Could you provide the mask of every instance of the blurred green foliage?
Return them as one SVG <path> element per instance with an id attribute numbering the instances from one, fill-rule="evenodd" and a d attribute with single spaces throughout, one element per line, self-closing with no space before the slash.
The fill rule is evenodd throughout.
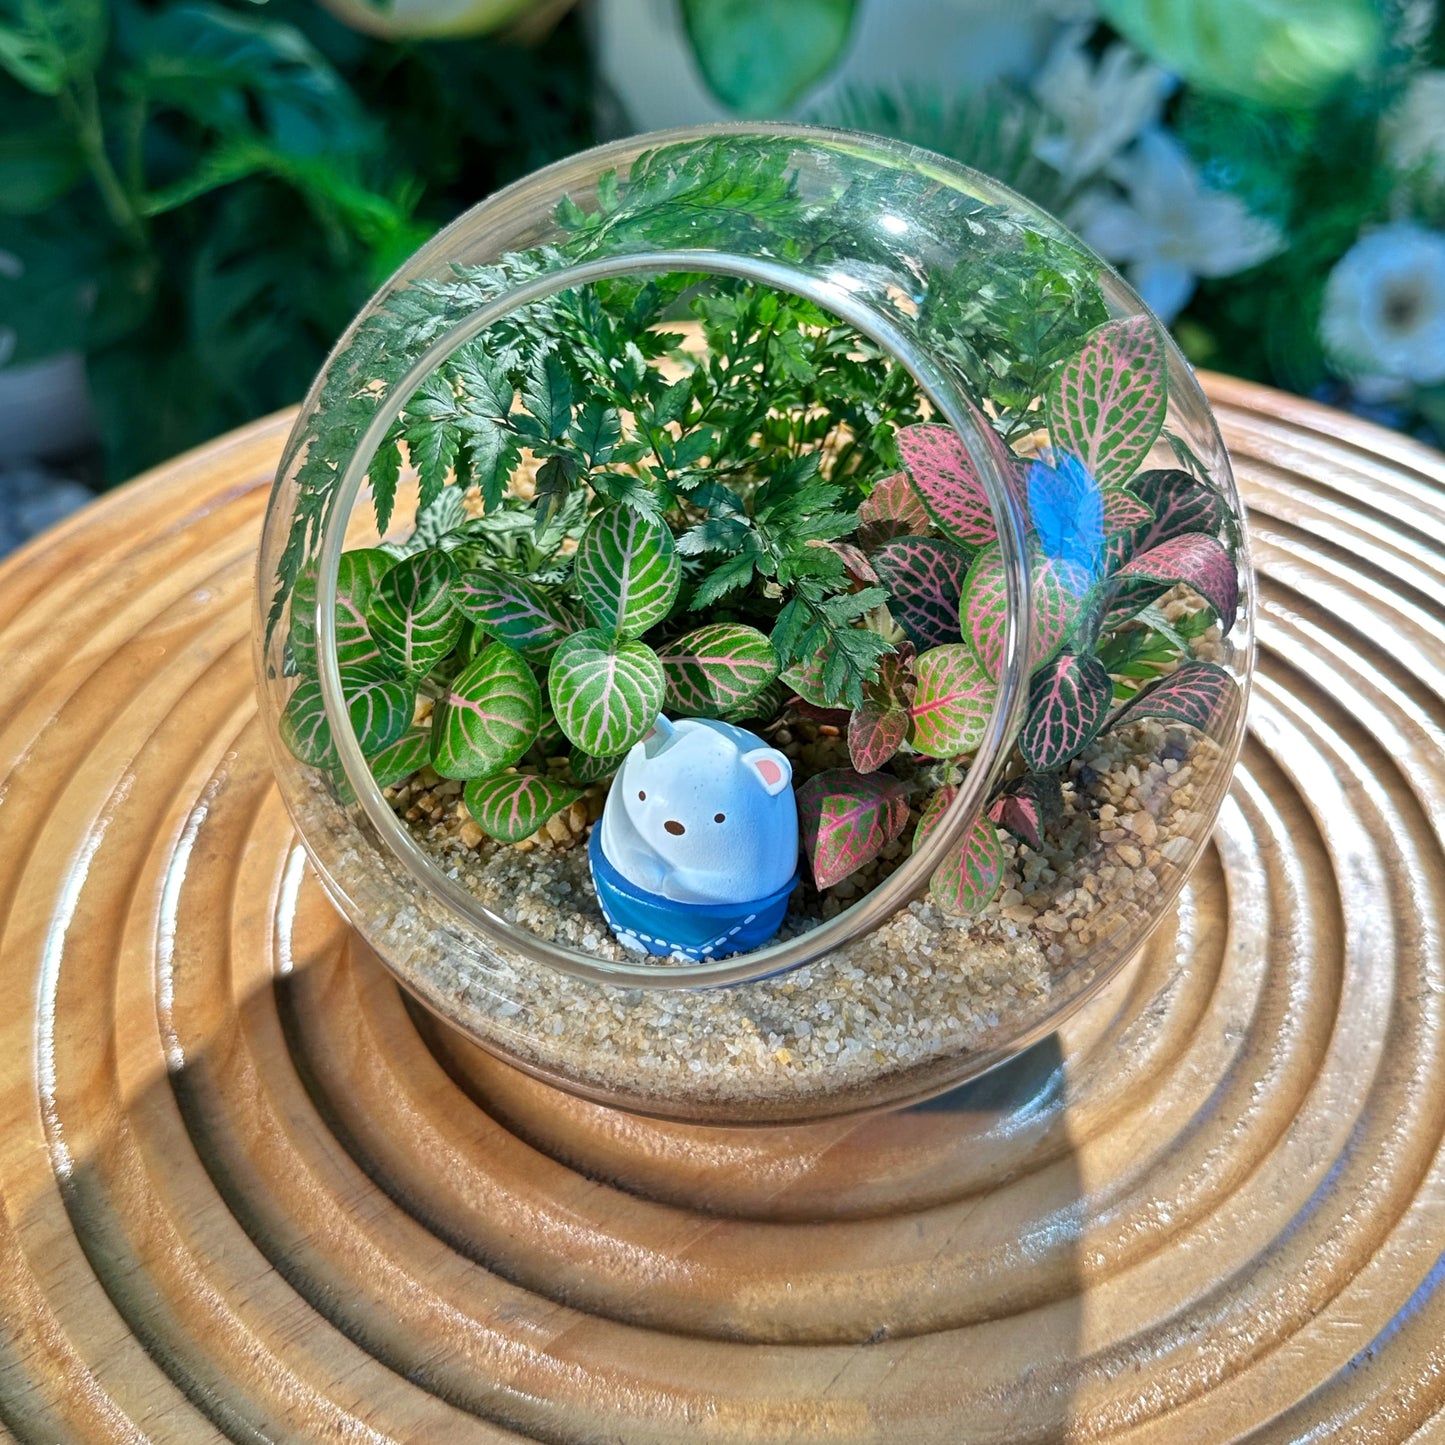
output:
<path id="1" fill-rule="evenodd" d="M 1289 106 L 1318 103 L 1343 81 L 1372 73 L 1385 43 L 1384 6 L 1374 0 L 1200 0 L 1098 0 L 1103 17 L 1145 53 L 1205 93 L 1239 97 L 1263 105 Z"/>
<path id="2" fill-rule="evenodd" d="M 679 0 L 685 30 L 704 79 L 717 98 L 740 115 L 769 118 L 782 114 L 834 68 L 846 47 L 852 31 L 858 0 L 720 0 Z"/>
<path id="3" fill-rule="evenodd" d="M 589 61 L 575 24 L 566 23 L 539 48 L 522 48 L 483 38 L 442 43 L 376 41 L 344 28 L 308 0 L 271 0 L 264 5 L 128 0 L 0 0 L 0 254 L 0 324 L 14 331 L 16 363 L 77 346 L 85 351 L 99 415 L 107 480 L 118 480 L 235 424 L 301 397 L 330 346 L 375 286 L 441 223 L 511 179 L 591 142 Z"/>

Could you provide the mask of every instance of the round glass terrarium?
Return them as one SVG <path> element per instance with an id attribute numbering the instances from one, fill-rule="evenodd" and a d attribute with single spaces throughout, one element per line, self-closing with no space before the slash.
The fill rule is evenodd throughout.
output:
<path id="1" fill-rule="evenodd" d="M 981 1073 L 1039 1038 L 1123 964 L 1170 905 L 1210 834 L 1240 747 L 1251 658 L 1251 582 L 1239 501 L 1209 408 L 1175 345 L 1119 278 L 1056 222 L 993 181 L 935 156 L 861 134 L 742 125 L 631 139 L 553 166 L 489 199 L 442 232 L 381 290 L 337 347 L 301 410 L 272 494 L 260 561 L 256 661 L 277 776 L 308 853 L 341 910 L 415 998 L 484 1047 L 567 1089 L 636 1110 L 707 1123 L 785 1122 L 911 1102 Z M 684 815 L 671 800 L 640 875 L 616 854 L 654 779 L 713 798 L 698 778 L 717 764 L 756 784 L 748 833 L 721 803 L 685 815 L 716 869 L 739 871 L 736 907 L 670 853 Z M 674 749 L 680 738 L 713 749 L 705 765 Z"/>

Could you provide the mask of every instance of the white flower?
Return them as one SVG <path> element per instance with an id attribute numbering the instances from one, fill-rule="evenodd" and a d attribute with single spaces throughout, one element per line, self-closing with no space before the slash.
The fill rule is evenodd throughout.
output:
<path id="1" fill-rule="evenodd" d="M 1098 190 L 1083 196 L 1071 217 L 1085 240 L 1111 260 L 1124 264 L 1128 277 L 1145 301 L 1166 323 L 1172 321 L 1192 295 L 1199 277 L 1228 276 L 1275 255 L 1285 242 L 1275 224 L 1253 214 L 1238 196 L 1208 188 L 1182 147 L 1160 129 L 1145 132 L 1134 148 L 1110 169 L 1127 194 L 1127 201 Z"/>
<path id="2" fill-rule="evenodd" d="M 1392 169 L 1408 174 L 1423 170 L 1438 179 L 1445 179 L 1445 70 L 1430 70 L 1414 76 L 1401 100 L 1388 117 L 1385 125 L 1386 153 Z"/>
<path id="3" fill-rule="evenodd" d="M 1344 368 L 1367 377 L 1397 377 L 1427 386 L 1445 381 L 1445 237 L 1410 222 L 1396 222 L 1364 235 L 1338 262 L 1326 283 L 1320 325 L 1321 337 L 1328 352 Z"/>
<path id="4" fill-rule="evenodd" d="M 1082 46 L 1085 30 L 1072 27 L 1063 34 L 1030 88 L 1042 107 L 1057 123 L 1060 129 L 1036 140 L 1033 152 L 1071 183 L 1097 173 L 1144 129 L 1157 121 L 1162 103 L 1175 85 L 1172 76 L 1122 43 L 1111 44 L 1096 64 Z"/>

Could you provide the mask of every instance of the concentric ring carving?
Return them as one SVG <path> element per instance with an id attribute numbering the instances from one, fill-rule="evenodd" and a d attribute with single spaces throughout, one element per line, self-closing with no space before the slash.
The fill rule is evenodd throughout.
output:
<path id="1" fill-rule="evenodd" d="M 902 1113 L 773 1131 L 711 1131 L 629 1117 L 562 1094 L 493 1060 L 407 1005 L 380 965 L 342 928 L 305 865 L 268 775 L 251 693 L 247 603 L 265 489 L 290 418 L 257 423 L 111 496 L 0 570 L 0 946 L 7 1005 L 0 1013 L 0 1420 L 19 1440 L 822 1441 L 1370 1441 L 1434 1439 L 1445 1380 L 1445 458 L 1309 404 L 1216 378 L 1208 384 L 1249 504 L 1261 589 L 1261 661 L 1244 761 L 1206 861 L 1137 962 L 1048 1042 L 967 1089 Z"/>

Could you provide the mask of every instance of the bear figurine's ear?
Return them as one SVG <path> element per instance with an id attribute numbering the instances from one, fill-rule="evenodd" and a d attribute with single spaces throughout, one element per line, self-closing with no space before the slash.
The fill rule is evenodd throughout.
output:
<path id="1" fill-rule="evenodd" d="M 789 785 L 792 775 L 791 762 L 785 754 L 773 748 L 759 748 L 743 754 L 741 761 L 757 775 L 769 795 L 776 795 Z"/>
<path id="2" fill-rule="evenodd" d="M 656 756 L 676 732 L 676 727 L 665 715 L 659 714 L 651 729 L 636 746 L 642 748 L 644 757 L 651 759 Z"/>

